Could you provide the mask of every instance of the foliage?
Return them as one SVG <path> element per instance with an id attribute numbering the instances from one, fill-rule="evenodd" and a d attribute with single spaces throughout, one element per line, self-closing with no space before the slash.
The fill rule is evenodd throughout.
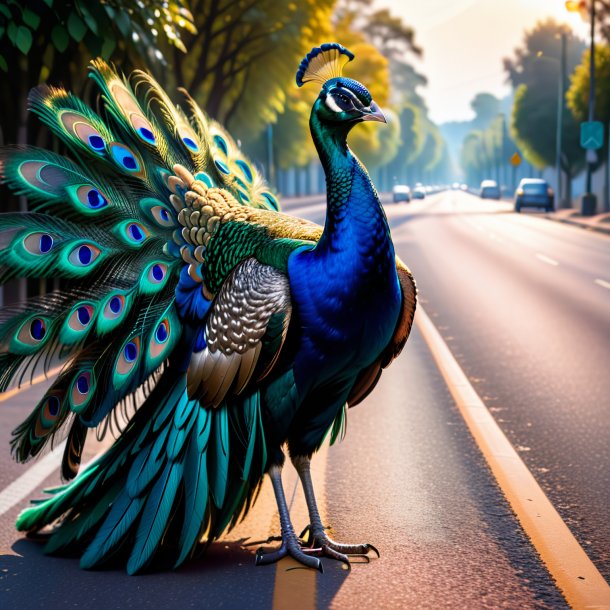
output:
<path id="1" fill-rule="evenodd" d="M 185 55 L 174 52 L 174 72 L 167 75 L 165 85 L 185 86 L 207 113 L 224 123 L 244 141 L 260 133 L 266 124 L 273 123 L 286 106 L 286 93 L 294 84 L 294 74 L 300 61 L 316 42 L 330 34 L 329 25 L 333 0 L 297 0 L 279 3 L 273 0 L 191 0 L 197 33 L 184 38 L 190 53 Z"/>
<path id="2" fill-rule="evenodd" d="M 559 25 L 551 19 L 536 25 L 534 29 L 525 33 L 524 45 L 515 51 L 516 60 L 505 60 L 505 67 L 508 73 L 509 79 L 516 88 L 511 124 L 511 133 L 526 159 L 539 168 L 555 164 L 556 145 L 557 97 L 561 47 L 560 37 L 562 33 L 566 36 L 567 48 L 567 68 L 570 73 L 580 58 L 584 45 L 566 30 L 566 26 Z M 579 143 L 579 127 L 573 116 L 568 112 L 564 112 L 562 130 L 562 152 L 561 163 L 562 169 L 572 176 L 582 168 L 584 161 L 584 155 Z"/>
<path id="3" fill-rule="evenodd" d="M 492 120 L 496 118 L 500 112 L 500 100 L 492 94 L 483 92 L 484 93 L 478 93 L 471 102 L 471 107 L 475 114 L 475 118 L 473 121 L 473 127 L 479 130 L 484 129 L 490 124 Z"/>
<path id="4" fill-rule="evenodd" d="M 95 56 L 112 57 L 126 69 L 135 65 L 151 68 L 165 59 L 156 45 L 165 38 L 177 49 L 184 49 L 180 33 L 182 29 L 193 30 L 191 15 L 182 0 L 175 0 L 169 3 L 156 0 L 144 3 L 140 0 L 109 0 L 103 3 L 85 1 L 61 2 L 57 0 L 33 0 L 26 3 L 9 0 L 0 5 L 0 69 L 5 72 L 3 79 L 15 85 L 3 88 L 0 94 L 0 124 L 4 141 L 24 144 L 26 140 L 35 141 L 39 132 L 37 123 L 32 122 L 27 133 L 28 115 L 26 111 L 26 97 L 31 88 L 45 81 L 79 91 L 86 79 L 88 60 Z"/>
<path id="5" fill-rule="evenodd" d="M 193 32 L 192 16 L 182 0 L 175 0 L 171 2 L 149 2 L 145 4 L 142 0 L 107 0 L 103 2 L 89 2 L 82 0 L 63 2 L 56 0 L 36 0 L 25 3 L 14 0 L 8 0 L 0 6 L 0 68 L 7 73 L 10 63 L 18 60 L 18 53 L 25 56 L 41 51 L 48 57 L 59 56 L 73 57 L 80 43 L 90 57 L 110 58 L 120 42 L 125 43 L 142 58 L 153 64 L 163 57 L 157 51 L 161 31 L 172 45 L 185 53 L 186 49 L 181 39 L 181 27 Z"/>
<path id="6" fill-rule="evenodd" d="M 597 45 L 595 51 L 595 119 L 607 124 L 610 122 L 610 45 Z M 589 91 L 589 71 L 590 53 L 588 49 L 583 55 L 581 63 L 576 68 L 571 77 L 571 84 L 566 95 L 567 105 L 577 120 L 586 121 L 588 117 Z"/>

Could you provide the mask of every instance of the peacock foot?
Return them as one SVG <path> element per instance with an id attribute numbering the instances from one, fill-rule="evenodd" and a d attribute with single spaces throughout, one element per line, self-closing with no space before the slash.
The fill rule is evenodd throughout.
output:
<path id="1" fill-rule="evenodd" d="M 359 544 L 347 544 L 335 542 L 326 533 L 326 528 L 312 528 L 309 524 L 301 534 L 302 539 L 306 534 L 308 537 L 305 543 L 312 552 L 316 552 L 322 555 L 342 562 L 350 567 L 351 563 L 348 556 L 361 557 L 367 564 L 370 560 L 368 553 L 373 552 L 380 558 L 380 553 L 376 547 L 369 543 Z"/>
<path id="2" fill-rule="evenodd" d="M 293 531 L 282 534 L 280 547 L 274 551 L 265 552 L 262 547 L 257 550 L 255 561 L 255 565 L 266 565 L 274 563 L 287 556 L 291 557 L 308 568 L 313 568 L 323 572 L 322 562 L 311 554 L 317 552 L 322 549 L 308 548 L 303 548 L 299 540 Z"/>

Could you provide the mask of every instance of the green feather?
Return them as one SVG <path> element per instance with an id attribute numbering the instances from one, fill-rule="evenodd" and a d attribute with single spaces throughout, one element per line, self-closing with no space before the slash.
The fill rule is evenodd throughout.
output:
<path id="1" fill-rule="evenodd" d="M 142 509 L 145 498 L 131 498 L 124 489 L 113 503 L 110 511 L 94 538 L 87 548 L 80 561 L 81 568 L 90 569 L 102 565 L 112 553 L 125 539 Z"/>
<path id="2" fill-rule="evenodd" d="M 210 481 L 211 492 L 213 501 L 217 508 L 221 508 L 224 502 L 227 486 L 227 482 L 229 462 L 229 426 L 227 408 L 225 404 L 213 411 L 213 434 L 211 440 L 211 445 L 208 452 L 208 474 Z"/>
<path id="3" fill-rule="evenodd" d="M 164 534 L 167 527 L 182 474 L 183 462 L 168 463 L 163 472 L 154 485 L 148 497 L 141 517 L 136 535 L 136 540 L 127 564 L 127 570 L 128 574 L 134 574 L 142 570 L 151 560 Z"/>

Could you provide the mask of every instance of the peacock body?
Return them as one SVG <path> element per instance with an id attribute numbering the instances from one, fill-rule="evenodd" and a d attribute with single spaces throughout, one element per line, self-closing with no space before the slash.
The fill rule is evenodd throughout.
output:
<path id="1" fill-rule="evenodd" d="M 327 177 L 328 206 L 325 227 L 279 213 L 276 198 L 230 136 L 186 95 L 188 117 L 148 74 L 136 71 L 128 81 L 99 59 L 91 63 L 91 74 L 102 93 L 103 112 L 98 114 L 65 90 L 45 87 L 32 91 L 29 106 L 70 149 L 70 158 L 37 148 L 2 150 L 2 178 L 16 192 L 28 197 L 31 213 L 0 214 L 0 281 L 18 276 L 62 278 L 66 287 L 1 312 L 0 391 L 38 364 L 48 369 L 59 357 L 65 366 L 33 412 L 14 432 L 12 447 L 17 460 L 25 461 L 39 454 L 55 436 L 68 431 L 61 472 L 68 481 L 77 475 L 87 430 L 108 423 L 137 392 L 146 396 L 110 450 L 67 485 L 19 515 L 17 529 L 31 533 L 53 524 L 46 552 L 80 554 L 83 568 L 94 568 L 117 560 L 132 574 L 156 564 L 177 566 L 202 550 L 249 511 L 265 472 L 271 475 L 280 511 L 283 543 L 278 552 L 257 557 L 262 564 L 289 553 L 308 565 L 322 568 L 317 558 L 302 553 L 286 512 L 280 476 L 286 445 L 303 481 L 310 512 L 312 540 L 335 558 L 372 548 L 366 545 L 340 545 L 327 538 L 319 519 L 309 475 L 309 459 L 332 429 L 333 441 L 343 427 L 346 406 L 358 404 L 375 386 L 383 368 L 400 352 L 408 336 L 415 308 L 416 288 L 409 271 L 395 256 L 387 222 L 369 175 L 345 143 L 349 130 L 361 120 L 383 120 L 383 116 L 362 84 L 340 77 L 341 63 L 354 57 L 336 42 L 313 49 L 298 69 L 297 84 L 316 79 L 324 85 L 310 115 L 312 135 Z"/>

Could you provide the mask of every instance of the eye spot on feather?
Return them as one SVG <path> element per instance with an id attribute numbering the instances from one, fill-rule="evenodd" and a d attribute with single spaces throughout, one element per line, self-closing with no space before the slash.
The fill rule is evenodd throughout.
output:
<path id="1" fill-rule="evenodd" d="M 123 307 L 124 301 L 124 297 L 115 296 L 110 300 L 109 304 L 109 308 L 114 315 L 119 314 Z"/>
<path id="2" fill-rule="evenodd" d="M 88 325 L 91 319 L 91 308 L 87 306 L 82 306 L 77 309 L 76 315 L 77 313 L 77 318 L 81 325 L 84 326 Z"/>
<path id="3" fill-rule="evenodd" d="M 41 234 L 39 245 L 41 253 L 45 253 L 49 252 L 52 248 L 54 242 L 52 236 L 48 234 Z"/>
<path id="4" fill-rule="evenodd" d="M 279 205 L 277 201 L 273 195 L 269 192 L 265 192 L 261 194 L 267 202 L 273 209 L 278 210 L 279 210 Z"/>
<path id="5" fill-rule="evenodd" d="M 135 342 L 131 341 L 131 342 L 127 343 L 124 349 L 124 356 L 126 361 L 130 363 L 135 361 L 138 355 L 138 350 L 137 346 Z"/>
<path id="6" fill-rule="evenodd" d="M 90 189 L 87 193 L 87 200 L 90 208 L 97 209 L 106 205 L 107 205 L 107 201 L 103 195 L 96 189 Z"/>
<path id="7" fill-rule="evenodd" d="M 47 254 L 53 248 L 54 242 L 53 238 L 50 234 L 42 233 L 31 233 L 23 240 L 23 244 L 26 251 L 32 254 L 37 255 Z"/>
<path id="8" fill-rule="evenodd" d="M 140 171 L 140 166 L 135 156 L 129 148 L 121 144 L 113 143 L 111 146 L 111 151 L 113 159 L 121 166 L 129 172 L 136 172 Z"/>
<path id="9" fill-rule="evenodd" d="M 190 150 L 194 152 L 199 152 L 199 147 L 195 141 L 191 138 L 189 137 L 182 137 L 182 140 L 185 146 Z"/>
<path id="10" fill-rule="evenodd" d="M 140 353 L 140 337 L 134 337 L 125 343 L 118 357 L 115 368 L 115 375 L 124 376 L 133 371 L 137 364 Z"/>
<path id="11" fill-rule="evenodd" d="M 214 135 L 213 140 L 217 147 L 223 152 L 225 156 L 228 154 L 228 146 L 225 140 L 222 136 L 218 135 Z"/>
<path id="12" fill-rule="evenodd" d="M 70 395 L 70 409 L 77 414 L 82 412 L 93 395 L 95 380 L 91 371 L 80 371 L 77 375 L 73 383 Z"/>
<path id="13" fill-rule="evenodd" d="M 159 264 L 155 264 L 151 269 L 151 279 L 156 282 L 162 281 L 165 276 L 165 272 L 166 270 L 163 265 Z"/>
<path id="14" fill-rule="evenodd" d="M 205 184 L 206 186 L 210 188 L 214 186 L 212 180 L 208 174 L 204 172 L 199 172 L 194 176 L 196 180 L 201 182 Z"/>
<path id="15" fill-rule="evenodd" d="M 226 175 L 230 174 L 230 170 L 226 164 L 221 160 L 219 159 L 215 159 L 214 161 L 215 165 L 221 173 L 225 174 Z"/>
<path id="16" fill-rule="evenodd" d="M 253 179 L 253 175 L 251 169 L 248 164 L 244 161 L 240 159 L 236 161 L 236 164 L 240 169 L 242 173 L 246 179 L 249 183 L 252 183 Z"/>
<path id="17" fill-rule="evenodd" d="M 147 142 L 151 144 L 155 144 L 156 143 L 156 139 L 152 131 L 149 129 L 145 127 L 140 127 L 137 131 L 141 138 Z"/>
<path id="18" fill-rule="evenodd" d="M 100 249 L 91 244 L 82 244 L 72 251 L 69 256 L 69 261 L 75 266 L 79 268 L 84 268 L 89 266 L 94 263 L 101 253 Z"/>
<path id="19" fill-rule="evenodd" d="M 80 375 L 77 379 L 76 383 L 76 387 L 79 393 L 83 395 L 87 394 L 89 392 L 90 384 L 89 373 L 85 373 Z"/>
<path id="20" fill-rule="evenodd" d="M 60 410 L 60 402 L 59 398 L 55 396 L 52 396 L 47 399 L 45 407 L 48 411 L 48 413 L 52 418 L 56 418 L 59 414 Z"/>
<path id="21" fill-rule="evenodd" d="M 147 233 L 145 229 L 138 223 L 131 223 L 127 225 L 126 231 L 128 239 L 134 242 L 139 244 L 143 242 L 147 237 Z"/>
<path id="22" fill-rule="evenodd" d="M 105 140 L 99 135 L 93 134 L 88 136 L 88 142 L 90 147 L 96 152 L 100 152 L 104 151 L 105 147 Z"/>
<path id="23" fill-rule="evenodd" d="M 158 343 L 165 343 L 169 336 L 169 324 L 167 320 L 163 320 L 158 326 L 155 333 L 155 338 Z"/>
<path id="24" fill-rule="evenodd" d="M 39 342 L 45 337 L 47 330 L 46 325 L 44 320 L 40 318 L 36 318 L 31 321 L 30 326 L 30 336 L 34 341 Z"/>

